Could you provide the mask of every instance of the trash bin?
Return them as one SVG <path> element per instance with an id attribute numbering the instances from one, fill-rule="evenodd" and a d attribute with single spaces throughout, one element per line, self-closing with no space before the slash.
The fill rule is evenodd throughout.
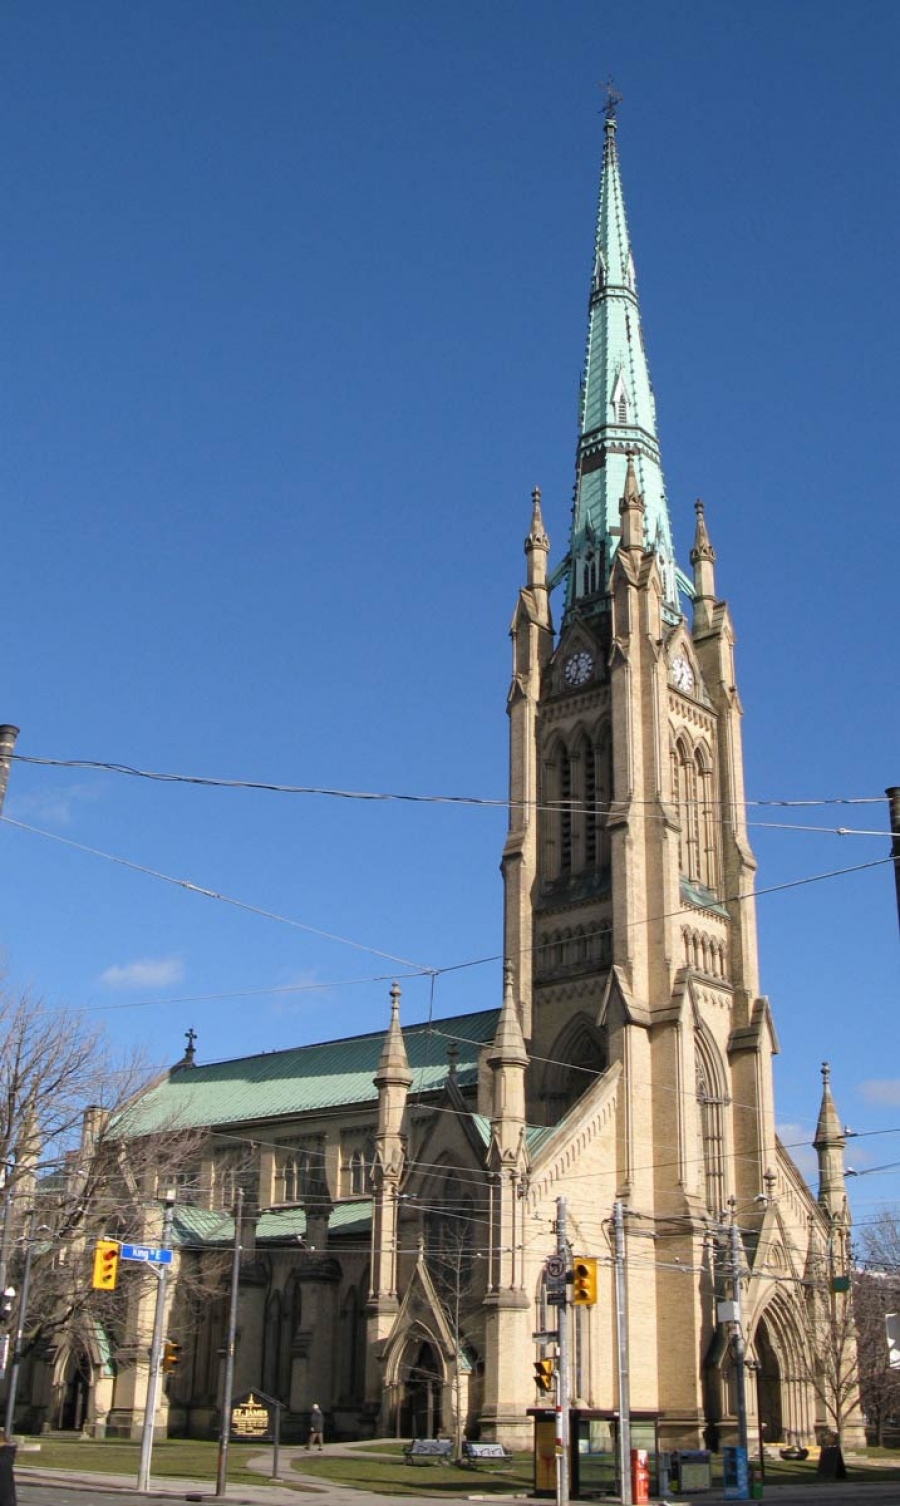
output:
<path id="1" fill-rule="evenodd" d="M 649 1467 L 649 1455 L 647 1449 L 631 1449 L 631 1470 L 632 1500 L 635 1506 L 645 1506 L 649 1501 L 650 1476 Z"/>
<path id="2" fill-rule="evenodd" d="M 16 1452 L 16 1446 L 11 1444 L 2 1444 L 0 1448 L 0 1506 L 16 1506 L 16 1494 L 13 1468 Z"/>
<path id="3" fill-rule="evenodd" d="M 672 1482 L 679 1492 L 686 1493 L 703 1491 L 711 1489 L 711 1456 L 709 1450 L 679 1450 L 672 1453 Z"/>

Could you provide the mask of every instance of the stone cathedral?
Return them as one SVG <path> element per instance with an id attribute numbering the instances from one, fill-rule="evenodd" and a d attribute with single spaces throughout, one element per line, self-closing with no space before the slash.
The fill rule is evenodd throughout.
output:
<path id="1" fill-rule="evenodd" d="M 688 573 L 676 563 L 619 166 L 616 116 L 607 112 L 571 516 L 565 555 L 554 565 L 539 492 L 533 492 L 523 579 L 511 624 L 509 827 L 502 856 L 504 989 L 492 1008 L 405 1028 L 396 986 L 387 1023 L 371 1034 L 206 1066 L 189 1050 L 133 1109 L 131 1134 L 199 1125 L 206 1134 L 193 1181 L 183 1179 L 175 1209 L 167 1326 L 183 1349 L 160 1397 L 157 1426 L 172 1433 L 213 1436 L 219 1427 L 227 1290 L 193 1301 L 190 1284 L 233 1246 L 236 1187 L 250 1214 L 241 1242 L 236 1390 L 260 1389 L 284 1405 L 284 1437 L 304 1436 L 314 1401 L 325 1410 L 327 1438 L 459 1435 L 531 1447 L 536 1361 L 554 1349 L 541 1335 L 556 1323 L 545 1262 L 556 1250 L 557 1199 L 564 1198 L 569 1252 L 597 1260 L 598 1301 L 573 1311 L 568 1378 L 584 1455 L 597 1458 L 594 1486 L 614 1490 L 618 1360 L 611 1222 L 614 1203 L 622 1206 L 632 1438 L 653 1450 L 737 1441 L 734 1295 L 749 1366 L 746 1400 L 750 1436 L 812 1443 L 837 1427 L 848 1442 L 861 1430 L 855 1391 L 829 1376 L 821 1325 L 835 1319 L 834 1278 L 845 1275 L 849 1234 L 841 1127 L 824 1067 L 815 1196 L 776 1136 L 772 1060 L 778 1048 L 774 1014 L 759 989 L 752 853 L 745 823 L 741 712 L 730 610 L 717 593 L 714 523 L 696 502 Z M 31 1378 L 30 1421 L 37 1426 L 67 1404 L 93 1432 L 134 1436 L 140 1427 L 155 1286 L 135 1271 L 126 1280 L 128 1347 L 97 1339 L 78 1354 L 62 1345 Z M 121 1232 L 152 1239 L 160 1217 L 151 1196 L 145 1228 Z"/>

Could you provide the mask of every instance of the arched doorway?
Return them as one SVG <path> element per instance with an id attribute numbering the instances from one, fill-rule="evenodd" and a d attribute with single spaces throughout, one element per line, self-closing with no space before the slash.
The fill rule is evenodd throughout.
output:
<path id="1" fill-rule="evenodd" d="M 60 1391 L 58 1425 L 61 1430 L 80 1432 L 87 1417 L 91 1383 L 91 1369 L 88 1357 L 83 1349 L 70 1351 Z"/>
<path id="2" fill-rule="evenodd" d="M 754 1338 L 754 1346 L 759 1367 L 756 1373 L 757 1399 L 761 1432 L 764 1440 L 773 1442 L 782 1438 L 783 1419 L 782 1408 L 782 1385 L 781 1370 L 777 1354 L 772 1344 L 765 1320 L 761 1319 L 757 1326 Z"/>
<path id="3" fill-rule="evenodd" d="M 402 1385 L 400 1415 L 400 1435 L 416 1438 L 431 1438 L 436 1437 L 442 1422 L 442 1407 L 443 1373 L 436 1350 L 430 1342 L 422 1341 L 411 1351 L 414 1356 L 405 1375 L 401 1375 Z"/>

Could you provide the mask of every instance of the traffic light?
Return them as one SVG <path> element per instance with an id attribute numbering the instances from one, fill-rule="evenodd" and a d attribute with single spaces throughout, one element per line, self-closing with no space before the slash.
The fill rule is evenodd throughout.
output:
<path id="1" fill-rule="evenodd" d="M 92 1284 L 93 1289 L 112 1291 L 116 1286 L 119 1257 L 119 1243 L 113 1240 L 101 1239 L 96 1242 L 94 1252 Z"/>
<path id="2" fill-rule="evenodd" d="M 164 1374 L 168 1375 L 172 1373 L 179 1363 L 180 1359 L 181 1347 L 177 1342 L 166 1340 L 163 1347 L 162 1368 Z"/>
<path id="3" fill-rule="evenodd" d="M 10 1318 L 16 1293 L 15 1288 L 11 1286 L 7 1286 L 0 1295 L 0 1322 L 7 1324 Z"/>
<path id="4" fill-rule="evenodd" d="M 552 1389 L 554 1366 L 552 1359 L 539 1359 L 534 1362 L 535 1385 L 541 1393 L 547 1393 Z"/>
<path id="5" fill-rule="evenodd" d="M 589 1257 L 577 1257 L 573 1264 L 573 1303 L 577 1305 L 594 1305 L 597 1300 L 597 1264 L 596 1259 Z"/>

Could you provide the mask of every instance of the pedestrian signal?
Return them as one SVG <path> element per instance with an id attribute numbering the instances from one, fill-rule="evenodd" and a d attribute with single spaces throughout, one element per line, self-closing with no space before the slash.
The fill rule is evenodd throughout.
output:
<path id="1" fill-rule="evenodd" d="M 594 1305 L 597 1300 L 597 1264 L 596 1259 L 589 1257 L 577 1257 L 573 1264 L 573 1302 L 577 1305 Z"/>
<path id="2" fill-rule="evenodd" d="M 165 1340 L 163 1348 L 162 1367 L 164 1374 L 168 1375 L 176 1368 L 180 1360 L 181 1345 L 173 1341 Z"/>
<path id="3" fill-rule="evenodd" d="M 112 1291 L 116 1286 L 119 1257 L 119 1245 L 117 1241 L 101 1239 L 96 1242 L 94 1252 L 92 1283 L 93 1289 Z"/>
<path id="4" fill-rule="evenodd" d="M 553 1383 L 553 1373 L 554 1367 L 552 1359 L 538 1359 L 534 1363 L 535 1382 L 538 1390 L 543 1393 L 547 1393 L 551 1390 Z"/>

